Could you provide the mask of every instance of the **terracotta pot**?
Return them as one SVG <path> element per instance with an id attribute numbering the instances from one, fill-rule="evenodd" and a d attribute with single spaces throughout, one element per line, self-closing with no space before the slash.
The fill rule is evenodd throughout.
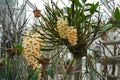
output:
<path id="1" fill-rule="evenodd" d="M 40 17 L 40 10 L 37 9 L 33 11 L 34 15 L 34 17 Z"/>
<path id="2" fill-rule="evenodd" d="M 15 51 L 14 52 L 12 48 L 6 48 L 6 51 L 9 56 L 13 56 L 17 55 L 18 56 L 22 54 L 17 50 Z"/>

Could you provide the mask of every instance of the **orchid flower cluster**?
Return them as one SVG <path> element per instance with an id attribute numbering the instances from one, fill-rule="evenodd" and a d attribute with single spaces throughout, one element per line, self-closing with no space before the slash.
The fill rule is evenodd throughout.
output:
<path id="1" fill-rule="evenodd" d="M 57 30 L 59 34 L 60 37 L 64 39 L 67 39 L 71 45 L 72 46 L 76 45 L 78 40 L 77 35 L 77 30 L 72 26 L 69 27 L 68 22 L 68 21 L 66 18 L 65 20 L 59 17 L 58 16 L 57 26 Z"/>
<path id="2" fill-rule="evenodd" d="M 40 41 L 38 37 L 41 35 L 37 34 L 33 34 L 32 36 L 31 34 L 31 37 L 24 36 L 23 39 L 22 46 L 23 44 L 24 50 L 23 48 L 24 55 L 27 61 L 28 61 L 28 65 L 32 65 L 33 69 L 37 69 L 42 68 L 42 65 L 37 62 L 39 61 L 35 58 L 40 58 L 40 56 L 42 56 L 44 54 L 41 50 L 40 52 L 40 47 L 43 47 L 45 45 L 41 42 Z M 39 71 L 40 72 L 38 76 L 39 79 L 41 76 L 41 72 Z M 30 35 L 28 32 L 27 35 Z"/>

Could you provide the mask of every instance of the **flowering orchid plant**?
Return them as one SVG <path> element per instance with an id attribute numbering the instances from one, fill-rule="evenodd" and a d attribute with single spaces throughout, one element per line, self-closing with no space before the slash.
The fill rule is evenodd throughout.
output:
<path id="1" fill-rule="evenodd" d="M 36 24 L 33 26 L 36 31 L 41 35 L 43 36 L 42 38 L 40 37 L 41 40 L 47 44 L 40 50 L 53 50 L 57 48 L 62 45 L 66 45 L 70 51 L 73 55 L 75 57 L 81 56 L 85 56 L 86 55 L 86 51 L 90 44 L 102 34 L 102 33 L 107 31 L 107 29 L 103 31 L 102 31 L 105 26 L 106 28 L 106 25 L 104 23 L 102 26 L 101 21 L 101 17 L 98 10 L 99 4 L 99 2 L 95 3 L 87 3 L 86 0 L 82 0 L 81 2 L 78 0 L 70 0 L 70 2 L 72 2 L 70 7 L 66 6 L 66 7 L 62 9 L 56 4 L 51 0 L 51 5 L 50 5 L 47 3 L 45 3 L 45 10 L 43 15 L 41 12 L 41 20 L 39 20 L 40 24 L 41 25 L 36 25 Z M 96 15 L 98 17 L 93 17 Z M 64 12 L 65 10 L 65 14 Z M 110 24 L 109 26 L 111 26 Z M 108 24 L 107 25 L 108 27 Z"/>
<path id="2" fill-rule="evenodd" d="M 30 35 L 28 31 L 26 35 L 27 35 L 29 36 L 24 36 L 23 39 L 22 46 L 24 47 L 23 52 L 25 54 L 23 54 L 25 57 L 28 63 L 28 66 L 32 66 L 34 71 L 35 70 L 36 70 L 38 75 L 38 80 L 42 79 L 41 78 L 41 70 L 40 69 L 42 68 L 42 64 L 39 64 L 39 62 L 36 58 L 40 59 L 39 58 L 44 54 L 41 50 L 40 52 L 40 47 L 43 47 L 44 44 L 40 42 L 39 38 L 37 37 L 41 35 L 37 34 L 34 34 Z M 32 37 L 27 37 L 30 36 Z"/>
<path id="3" fill-rule="evenodd" d="M 87 50 L 92 42 L 96 39 L 100 37 L 103 33 L 107 31 L 111 28 L 111 24 L 102 24 L 101 19 L 102 18 L 100 13 L 98 9 L 99 5 L 99 2 L 95 3 L 87 3 L 87 0 L 80 0 L 82 1 L 76 0 L 69 0 L 71 3 L 71 7 L 67 6 L 61 9 L 56 3 L 51 0 L 50 0 L 51 2 L 51 4 L 50 4 L 46 2 L 45 4 L 45 8 L 44 13 L 41 13 L 41 17 L 38 24 L 33 25 L 33 27 L 38 34 L 42 35 L 42 37 L 39 37 L 41 41 L 45 43 L 45 46 L 41 48 L 41 50 L 46 51 L 54 50 L 58 48 L 61 48 L 61 46 L 66 46 L 67 48 L 72 54 L 76 61 L 76 65 L 77 67 L 79 63 L 79 68 L 76 68 L 76 71 L 80 70 L 82 64 L 80 64 L 80 61 L 82 61 L 82 57 L 84 56 L 88 57 L 85 55 L 87 54 Z M 77 74 L 76 73 L 76 78 L 81 75 L 79 74 L 81 73 Z M 79 79 L 74 79 L 77 80 Z"/>

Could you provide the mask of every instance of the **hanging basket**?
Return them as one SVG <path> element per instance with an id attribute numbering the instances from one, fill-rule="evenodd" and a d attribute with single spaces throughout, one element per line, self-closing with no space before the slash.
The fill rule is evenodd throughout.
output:
<path id="1" fill-rule="evenodd" d="M 34 11 L 33 9 L 34 17 L 40 17 L 40 10 L 36 9 Z"/>
<path id="2" fill-rule="evenodd" d="M 83 43 L 83 44 L 70 47 L 69 50 L 72 54 L 74 57 L 74 58 L 78 58 L 83 57 L 87 55 L 87 52 L 86 43 Z"/>

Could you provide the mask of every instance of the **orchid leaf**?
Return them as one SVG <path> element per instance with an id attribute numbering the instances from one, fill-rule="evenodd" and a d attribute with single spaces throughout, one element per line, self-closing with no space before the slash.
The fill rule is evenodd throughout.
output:
<path id="1" fill-rule="evenodd" d="M 83 4 L 84 3 L 88 0 L 82 0 Z"/>
<path id="2" fill-rule="evenodd" d="M 39 73 L 35 72 L 32 77 L 31 80 L 38 80 L 38 74 Z"/>
<path id="3" fill-rule="evenodd" d="M 108 25 L 104 25 L 101 29 L 100 32 L 103 33 L 111 29 L 112 28 L 112 24 L 106 24 Z"/>
<path id="4" fill-rule="evenodd" d="M 70 0 L 70 1 L 75 3 L 76 6 L 82 7 L 82 4 L 78 1 L 80 0 Z"/>
<path id="5" fill-rule="evenodd" d="M 46 70 L 49 76 L 53 79 L 54 77 L 54 73 L 53 68 L 47 68 Z"/>
<path id="6" fill-rule="evenodd" d="M 118 7 L 115 9 L 114 16 L 116 20 L 120 20 L 120 10 L 118 8 Z"/>
<path id="7" fill-rule="evenodd" d="M 44 51 L 48 51 L 55 50 L 55 48 L 45 49 L 47 48 L 42 48 L 39 50 Z"/>
<path id="8" fill-rule="evenodd" d="M 21 54 L 23 49 L 23 48 L 21 44 L 17 43 L 14 43 L 13 46 L 13 51 L 17 51 L 16 50 L 20 51 Z"/>
<path id="9" fill-rule="evenodd" d="M 91 5 L 90 12 L 92 14 L 94 14 L 94 12 L 98 12 L 97 9 L 99 5 L 99 2 L 98 2 L 95 4 Z"/>

